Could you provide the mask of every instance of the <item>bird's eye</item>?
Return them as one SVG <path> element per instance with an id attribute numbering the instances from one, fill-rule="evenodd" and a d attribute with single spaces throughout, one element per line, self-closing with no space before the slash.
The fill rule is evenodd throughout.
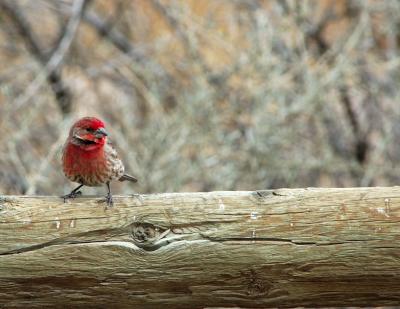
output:
<path id="1" fill-rule="evenodd" d="M 86 128 L 86 131 L 90 132 L 94 132 L 94 129 L 90 128 Z"/>

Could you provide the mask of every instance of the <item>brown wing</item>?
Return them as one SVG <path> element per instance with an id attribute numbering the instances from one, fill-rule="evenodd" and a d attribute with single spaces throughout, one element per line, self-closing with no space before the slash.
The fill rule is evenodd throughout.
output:
<path id="1" fill-rule="evenodd" d="M 126 174 L 124 174 L 124 166 L 122 162 L 119 158 L 117 152 L 112 144 L 109 139 L 108 139 L 106 147 L 107 156 L 109 161 L 112 162 L 114 178 L 118 179 L 120 181 L 125 181 L 125 180 L 133 182 L 137 182 L 138 180 L 134 177 L 130 175 Z"/>
<path id="2" fill-rule="evenodd" d="M 119 179 L 124 173 L 124 166 L 122 162 L 119 158 L 117 152 L 110 141 L 108 140 L 105 146 L 105 150 L 107 161 L 108 168 L 109 168 L 111 173 L 112 179 Z"/>

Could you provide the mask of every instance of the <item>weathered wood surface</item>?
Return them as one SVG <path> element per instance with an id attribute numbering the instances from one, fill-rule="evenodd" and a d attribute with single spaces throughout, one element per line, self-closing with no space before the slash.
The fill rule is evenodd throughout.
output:
<path id="1" fill-rule="evenodd" d="M 107 210 L 98 198 L 79 198 L 66 204 L 56 197 L 30 197 L 8 196 L 0 198 L 0 308 L 29 307 L 30 308 L 56 307 L 81 308 L 198 308 L 218 306 L 262 307 L 277 306 L 354 306 L 400 305 L 400 187 L 388 188 L 314 189 L 283 189 L 271 191 L 158 194 L 115 198 L 115 207 Z"/>

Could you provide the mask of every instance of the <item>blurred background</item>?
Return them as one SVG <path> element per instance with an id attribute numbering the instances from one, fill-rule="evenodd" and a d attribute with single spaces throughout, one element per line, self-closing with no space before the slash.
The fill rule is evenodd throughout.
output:
<path id="1" fill-rule="evenodd" d="M 111 137 L 126 165 L 126 170 L 140 179 L 139 185 L 113 183 L 114 193 L 267 189 L 281 187 L 309 187 L 387 186 L 400 184 L 400 86 L 400 1 L 314 0 L 290 1 L 234 0 L 0 0 L 0 194 L 41 194 L 60 195 L 75 187 L 64 176 L 60 165 L 61 149 L 72 122 L 83 116 L 98 116 L 106 122 Z M 84 189 L 84 193 L 105 193 L 105 189 Z"/>

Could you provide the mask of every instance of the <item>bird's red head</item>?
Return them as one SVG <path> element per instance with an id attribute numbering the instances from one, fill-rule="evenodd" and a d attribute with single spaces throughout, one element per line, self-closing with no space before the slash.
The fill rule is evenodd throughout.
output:
<path id="1" fill-rule="evenodd" d="M 100 120 L 96 118 L 92 117 L 84 117 L 77 121 L 71 128 L 69 135 L 69 142 L 79 147 L 84 150 L 89 151 L 98 149 L 102 147 L 106 142 L 107 134 L 104 123 Z"/>

